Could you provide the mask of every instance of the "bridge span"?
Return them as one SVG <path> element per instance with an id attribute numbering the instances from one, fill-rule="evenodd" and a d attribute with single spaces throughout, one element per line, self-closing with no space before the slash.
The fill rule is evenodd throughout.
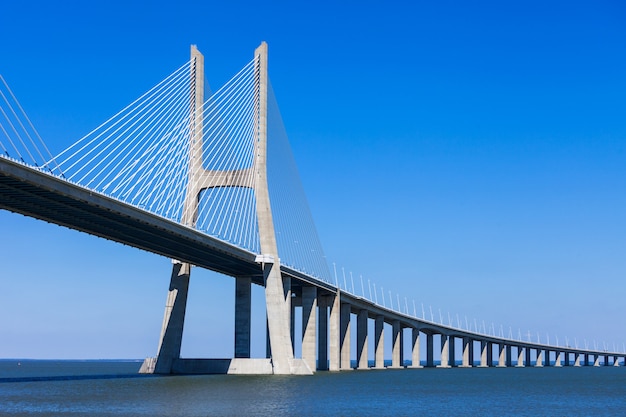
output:
<path id="1" fill-rule="evenodd" d="M 142 128 L 137 138 L 127 133 L 131 128 L 116 128 L 127 136 L 109 139 L 122 144 L 106 144 L 104 148 L 82 156 L 70 168 L 89 158 L 103 158 L 104 149 L 116 149 L 110 161 L 97 160 L 84 176 L 87 184 L 108 182 L 113 170 L 116 175 L 104 188 L 119 189 L 157 175 L 139 188 L 173 185 L 171 189 L 142 196 L 141 201 L 151 200 L 156 206 L 171 207 L 178 214 L 175 219 L 102 190 L 5 156 L 0 156 L 0 208 L 39 219 L 171 258 L 173 263 L 157 356 L 145 360 L 141 373 L 311 374 L 317 370 L 382 369 L 386 367 L 385 339 L 391 337 L 391 368 L 447 367 L 625 365 L 626 353 L 581 349 L 577 347 L 543 344 L 486 334 L 420 318 L 400 306 L 388 307 L 364 296 L 350 293 L 313 272 L 288 265 L 281 260 L 273 213 L 276 205 L 270 203 L 267 168 L 268 114 L 267 45 L 263 42 L 235 85 L 204 100 L 203 57 L 193 45 L 190 64 L 177 73 L 185 90 L 176 92 L 186 107 L 178 111 L 182 119 L 162 121 L 153 137 L 144 137 L 147 128 Z M 235 299 L 234 359 L 189 359 L 180 355 L 191 266 L 201 267 L 235 278 Z M 264 286 L 267 317 L 267 353 L 265 358 L 251 358 L 251 284 Z M 217 217 L 238 233 L 246 226 L 253 241 L 252 246 L 239 245 L 200 229 L 199 225 L 210 208 L 202 204 L 208 192 L 213 199 L 226 198 L 226 204 L 217 203 Z M 228 91 L 245 91 L 239 104 L 226 103 L 223 108 L 213 104 Z M 142 109 L 141 114 L 130 117 L 133 126 L 143 117 L 151 123 L 154 115 Z M 301 336 L 294 333 L 297 308 L 301 310 Z M 226 109 L 241 108 L 231 123 Z M 301 357 L 294 356 L 296 339 L 301 339 Z M 404 352 L 404 337 L 410 337 L 410 352 Z M 236 126 L 227 132 L 215 131 L 221 126 Z M 127 156 L 127 152 L 135 148 L 145 153 Z M 107 141 L 98 133 L 95 147 Z M 158 148 L 158 154 L 145 156 L 146 151 Z M 139 175 L 137 170 L 159 160 Z M 154 201 L 156 195 L 168 195 L 165 200 Z M 240 221 L 242 211 L 251 216 Z M 99 165 L 101 173 L 91 174 Z M 240 141 L 241 149 L 231 149 Z"/>
<path id="2" fill-rule="evenodd" d="M 555 366 L 624 365 L 626 354 L 536 343 L 493 336 L 432 322 L 379 304 L 364 297 L 342 291 L 336 286 L 281 264 L 282 280 L 290 280 L 292 299 L 291 328 L 295 328 L 296 307 L 302 310 L 302 356 L 312 370 L 385 369 L 385 337 L 392 337 L 391 369 L 421 367 L 422 348 L 426 351 L 424 367 Z M 257 255 L 198 231 L 71 182 L 20 162 L 0 157 L 0 208 L 101 237 L 241 279 L 247 276 L 253 284 L 264 285 L 261 263 Z M 230 360 L 180 359 L 174 370 L 186 373 L 235 372 Z M 411 339 L 411 354 L 404 353 L 404 337 Z M 356 352 L 351 352 L 351 337 L 356 334 Z M 369 321 L 374 321 L 374 334 L 369 334 Z M 391 328 L 391 335 L 386 335 L 385 324 Z M 461 341 L 461 351 L 457 351 L 457 340 Z M 270 373 L 271 366 L 260 367 Z M 442 359 L 435 363 L 436 355 Z M 372 338 L 374 349 L 370 351 Z M 351 329 L 356 324 L 356 332 Z"/>

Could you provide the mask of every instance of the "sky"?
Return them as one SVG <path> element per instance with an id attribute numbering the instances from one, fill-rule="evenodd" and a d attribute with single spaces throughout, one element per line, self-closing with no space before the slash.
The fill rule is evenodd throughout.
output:
<path id="1" fill-rule="evenodd" d="M 268 41 L 270 77 L 327 259 L 343 269 L 405 298 L 435 312 L 489 324 L 546 341 L 574 344 L 623 349 L 625 341 L 626 232 L 626 6 L 619 1 L 464 2 L 458 1 L 226 2 L 12 1 L 0 6 L 0 70 L 53 154 L 60 152 L 189 60 L 189 44 L 196 44 L 205 57 L 205 75 L 211 87 L 216 90 L 250 60 L 261 41 Z M 2 210 L 0 214 L 0 358 L 142 358 L 156 354 L 171 265 L 169 259 Z M 229 357 L 233 351 L 234 279 L 194 268 L 182 354 L 187 357 Z M 253 289 L 253 355 L 263 356 L 264 317 L 261 288 Z"/>

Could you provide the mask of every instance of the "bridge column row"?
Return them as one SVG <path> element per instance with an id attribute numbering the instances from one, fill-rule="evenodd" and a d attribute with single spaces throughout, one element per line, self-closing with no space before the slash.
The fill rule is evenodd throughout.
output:
<path id="1" fill-rule="evenodd" d="M 342 303 L 340 293 L 320 296 L 316 288 L 303 286 L 299 303 L 290 303 L 294 309 L 297 304 L 302 306 L 302 358 L 311 370 L 352 370 L 350 346 L 352 304 Z M 175 363 L 179 360 L 189 281 L 190 264 L 175 263 L 173 267 L 158 353 L 153 362 L 146 360 L 141 372 L 168 373 L 176 372 Z M 620 362 L 625 365 L 626 358 L 618 355 L 592 354 L 555 349 L 539 349 L 512 344 L 499 343 L 498 366 L 508 367 L 512 365 L 512 347 L 517 348 L 517 366 L 531 366 L 531 350 L 535 351 L 536 356 L 535 367 L 551 366 L 551 351 L 555 354 L 554 366 L 570 366 L 570 355 L 574 354 L 574 366 L 589 366 L 593 355 L 593 366 L 620 366 Z M 237 277 L 235 288 L 235 321 L 234 350 L 235 358 L 250 358 L 251 318 L 251 277 Z M 382 314 L 371 317 L 371 312 L 361 308 L 357 313 L 357 369 L 368 369 L 368 339 L 368 319 L 374 318 L 375 368 L 384 368 L 384 340 L 385 318 Z M 493 367 L 493 342 L 463 337 L 462 367 L 473 367 L 475 342 L 480 342 L 480 367 Z M 396 319 L 390 323 L 392 327 L 392 368 L 404 367 L 403 336 L 403 324 Z M 440 338 L 441 346 L 441 367 L 455 367 L 455 336 L 442 334 Z M 420 328 L 406 326 L 412 329 L 412 367 L 420 367 Z M 423 329 L 426 339 L 426 367 L 434 367 L 434 332 Z M 268 357 L 272 356 L 268 344 Z"/>
<path id="2" fill-rule="evenodd" d="M 350 303 L 342 302 L 340 294 L 323 295 L 319 296 L 316 287 L 302 287 L 301 299 L 302 313 L 302 358 L 312 370 L 353 370 L 351 359 L 352 314 L 356 315 L 356 369 L 364 370 L 369 369 L 369 319 L 373 320 L 374 369 L 385 369 L 384 356 L 385 332 L 386 322 L 391 328 L 391 369 L 404 367 L 404 328 L 411 328 L 411 368 L 420 368 L 421 342 L 421 333 L 424 333 L 426 346 L 426 367 L 434 367 L 434 335 L 439 334 L 440 342 L 440 363 L 438 367 L 447 368 L 456 366 L 456 342 L 461 338 L 462 346 L 462 367 L 474 367 L 474 343 L 480 343 L 480 367 L 513 367 L 513 348 L 516 349 L 516 366 L 520 367 L 531 366 L 531 354 L 534 350 L 536 358 L 534 366 L 574 366 L 589 365 L 592 355 L 555 349 L 539 349 L 511 343 L 495 343 L 491 341 L 438 333 L 402 324 L 399 320 L 386 321 L 384 315 L 377 315 L 363 308 L 358 308 Z M 240 318 L 249 316 L 250 280 L 238 279 L 236 289 L 236 328 L 235 339 L 236 357 L 249 357 L 249 324 Z M 593 354 L 593 366 L 620 366 L 620 356 Z M 498 346 L 497 362 L 494 363 L 494 343 Z M 573 364 L 569 357 L 574 354 Z"/>

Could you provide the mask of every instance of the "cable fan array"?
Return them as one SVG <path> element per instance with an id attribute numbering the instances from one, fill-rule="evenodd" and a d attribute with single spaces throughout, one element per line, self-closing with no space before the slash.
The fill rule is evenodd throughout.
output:
<path id="1" fill-rule="evenodd" d="M 324 254 L 310 210 L 288 139 L 273 90 L 270 85 L 268 96 L 268 184 L 278 248 L 282 263 L 302 272 L 332 284 L 331 276 L 327 260 Z"/>
<path id="2" fill-rule="evenodd" d="M 42 139 L 15 96 L 2 76 L 0 75 L 0 143 L 1 156 L 11 158 L 36 167 L 41 167 L 45 161 L 50 160 L 52 156 Z M 62 173 L 53 161 L 47 167 L 47 171 L 54 174 L 62 175 Z"/>
<path id="3" fill-rule="evenodd" d="M 193 184 L 193 188 L 200 192 L 196 227 L 201 230 L 256 253 L 260 253 L 260 245 L 256 212 L 254 162 L 254 154 L 258 127 L 259 107 L 258 84 L 256 76 L 256 60 L 252 60 L 224 86 L 217 91 L 204 103 L 203 120 L 202 174 L 197 176 L 198 184 Z"/>
<path id="4" fill-rule="evenodd" d="M 204 102 L 200 117 L 195 118 L 194 95 L 195 63 L 191 61 L 176 70 L 167 78 L 56 157 L 67 179 L 172 220 L 181 222 L 186 199 L 199 203 L 193 223 L 197 229 L 258 253 L 258 229 L 256 223 L 252 168 L 258 98 L 255 92 L 254 61 L 249 63 L 225 85 Z M 196 140 L 193 129 L 201 129 L 200 153 L 191 143 Z M 223 179 L 235 175 L 240 179 L 236 186 L 231 186 Z M 201 162 L 198 166 L 191 166 L 192 157 L 199 158 Z"/>
<path id="5" fill-rule="evenodd" d="M 150 90 L 64 151 L 55 158 L 68 180 L 170 219 L 180 221 L 187 180 L 190 112 L 191 75 L 195 67 L 188 62 Z"/>

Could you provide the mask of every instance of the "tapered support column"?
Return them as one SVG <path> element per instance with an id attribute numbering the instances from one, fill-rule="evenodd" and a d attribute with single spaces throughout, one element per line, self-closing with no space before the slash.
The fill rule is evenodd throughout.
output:
<path id="1" fill-rule="evenodd" d="M 525 352 L 527 349 L 520 346 L 518 346 L 517 349 L 518 356 L 517 357 L 517 362 L 516 367 L 521 367 L 528 366 L 530 362 L 525 362 L 524 360 Z"/>
<path id="2" fill-rule="evenodd" d="M 427 333 L 426 336 L 426 345 L 427 350 L 426 354 L 426 366 L 429 367 L 434 367 L 434 337 L 432 333 Z"/>
<path id="3" fill-rule="evenodd" d="M 543 367 L 543 351 L 540 349 L 536 349 L 536 362 L 535 366 L 538 367 Z"/>
<path id="4" fill-rule="evenodd" d="M 485 340 L 481 340 L 480 342 L 481 346 L 481 352 L 480 367 L 487 367 L 488 365 L 488 357 L 487 359 L 488 353 L 488 347 L 489 343 Z"/>
<path id="5" fill-rule="evenodd" d="M 401 368 L 401 346 L 402 342 L 401 337 L 401 326 L 399 321 L 395 320 L 392 324 L 392 363 L 391 368 Z"/>
<path id="6" fill-rule="evenodd" d="M 311 370 L 316 370 L 316 334 L 317 330 L 316 326 L 317 312 L 317 287 L 306 287 L 302 287 L 302 358 L 308 365 Z"/>
<path id="7" fill-rule="evenodd" d="M 345 303 L 341 305 L 340 340 L 340 348 L 341 352 L 340 367 L 341 370 L 350 370 L 351 369 L 351 351 L 350 353 L 351 343 L 351 308 L 350 304 Z"/>
<path id="8" fill-rule="evenodd" d="M 174 360 L 179 358 L 181 349 L 185 315 L 189 285 L 190 269 L 190 264 L 177 262 L 173 264 L 169 289 L 166 304 L 160 339 L 156 361 L 153 372 L 159 374 L 170 374 L 172 371 L 172 365 Z"/>
<path id="9" fill-rule="evenodd" d="M 441 361 L 439 367 L 443 368 L 447 368 L 450 367 L 449 362 L 449 338 L 447 335 L 441 334 Z"/>
<path id="10" fill-rule="evenodd" d="M 328 307 L 326 297 L 318 298 L 318 320 L 319 324 L 318 337 L 318 370 L 329 370 L 328 359 Z"/>
<path id="11" fill-rule="evenodd" d="M 499 367 L 506 367 L 506 345 L 500 342 L 499 347 L 498 366 Z"/>
<path id="12" fill-rule="evenodd" d="M 340 371 L 340 303 L 340 291 L 338 290 L 337 294 L 330 297 L 331 302 L 330 305 L 330 332 L 329 336 L 330 340 L 329 342 L 330 364 L 330 371 Z"/>
<path id="13" fill-rule="evenodd" d="M 599 367 L 600 365 L 600 355 L 595 354 L 594 362 L 593 366 L 595 367 Z"/>
<path id="14" fill-rule="evenodd" d="M 463 352 L 462 363 L 462 367 L 470 367 L 472 366 L 470 360 L 470 347 L 472 343 L 471 339 L 468 337 L 463 337 Z"/>
<path id="15" fill-rule="evenodd" d="M 236 277 L 235 306 L 235 358 L 250 358 L 251 323 L 251 277 Z"/>
<path id="16" fill-rule="evenodd" d="M 285 300 L 283 290 L 282 279 L 279 268 L 279 265 L 265 264 L 264 269 L 266 286 L 265 290 L 268 325 L 273 371 L 276 374 L 292 374 L 291 364 L 293 360 L 293 356 L 292 341 L 290 335 L 291 308 L 290 303 Z"/>
<path id="17" fill-rule="evenodd" d="M 580 356 L 582 356 L 578 353 L 575 353 L 574 356 L 574 367 L 580 367 L 581 365 Z"/>
<path id="18" fill-rule="evenodd" d="M 364 309 L 359 311 L 357 318 L 357 363 L 358 369 L 369 369 L 368 358 L 368 311 Z"/>
<path id="19" fill-rule="evenodd" d="M 556 351 L 555 354 L 556 355 L 555 362 L 554 366 L 559 367 L 563 366 L 562 365 L 562 358 L 563 352 L 561 351 Z"/>
<path id="20" fill-rule="evenodd" d="M 384 316 L 378 315 L 375 319 L 375 368 L 380 369 L 384 369 Z"/>
<path id="21" fill-rule="evenodd" d="M 411 368 L 421 368 L 420 359 L 420 332 L 418 328 L 412 328 L 412 361 Z"/>

